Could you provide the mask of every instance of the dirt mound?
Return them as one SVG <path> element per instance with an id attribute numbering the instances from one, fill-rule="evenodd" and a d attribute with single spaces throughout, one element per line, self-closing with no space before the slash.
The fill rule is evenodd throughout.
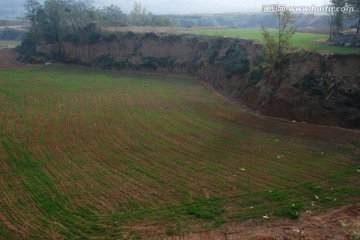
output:
<path id="1" fill-rule="evenodd" d="M 280 220 L 265 222 L 250 221 L 239 225 L 234 225 L 221 229 L 204 233 L 178 237 L 174 237 L 168 238 L 173 240 L 178 239 L 196 240 L 205 239 L 250 239 L 254 240 L 281 239 L 312 239 L 316 240 L 327 239 L 360 239 L 360 204 L 356 204 L 330 210 L 320 214 L 314 214 L 310 212 L 303 213 L 300 219 L 296 221 L 288 220 Z"/>
<path id="2" fill-rule="evenodd" d="M 5 69 L 17 67 L 23 66 L 24 65 L 17 61 L 18 55 L 18 54 L 14 49 L 10 48 L 0 48 L 0 60 L 1 58 L 0 65 L 0 69 Z"/>

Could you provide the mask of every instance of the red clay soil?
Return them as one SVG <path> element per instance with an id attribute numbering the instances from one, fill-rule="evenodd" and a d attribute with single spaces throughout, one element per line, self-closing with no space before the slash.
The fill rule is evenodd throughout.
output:
<path id="1" fill-rule="evenodd" d="M 251 221 L 204 233 L 194 234 L 186 236 L 174 237 L 167 238 L 173 240 L 183 239 L 190 240 L 203 240 L 201 239 L 213 240 L 217 239 L 222 240 L 246 239 L 257 240 L 268 240 L 277 239 L 282 240 L 289 239 L 326 240 L 360 239 L 360 204 L 354 204 L 335 209 L 332 209 L 320 214 L 314 214 L 310 212 L 303 213 L 299 219 L 295 221 L 289 220 L 278 220 L 266 222 L 259 222 Z"/>
<path id="2" fill-rule="evenodd" d="M 24 66 L 24 65 L 20 63 L 16 60 L 18 56 L 18 53 L 11 48 L 0 48 L 0 69 L 6 69 L 13 68 L 17 67 Z"/>

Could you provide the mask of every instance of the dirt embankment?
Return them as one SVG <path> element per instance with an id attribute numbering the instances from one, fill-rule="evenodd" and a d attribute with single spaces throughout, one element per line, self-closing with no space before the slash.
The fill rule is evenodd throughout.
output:
<path id="1" fill-rule="evenodd" d="M 73 38 L 66 41 L 62 44 L 42 45 L 40 50 L 50 56 L 60 57 L 66 61 L 90 65 L 95 67 L 123 69 L 175 74 L 183 74 L 193 76 L 209 82 L 215 88 L 235 100 L 255 111 L 262 114 L 303 122 L 332 125 L 351 128 L 360 128 L 360 55 L 324 55 L 300 51 L 290 56 L 278 65 L 264 68 L 260 45 L 250 40 L 244 40 L 216 37 L 159 34 L 151 33 L 142 34 L 129 32 L 112 34 L 104 36 L 90 34 L 86 41 Z"/>
<path id="2" fill-rule="evenodd" d="M 0 60 L 1 58 L 0 65 L 0 69 L 6 69 L 18 67 L 22 66 L 24 65 L 17 61 L 18 55 L 19 55 L 14 49 L 10 48 L 0 48 Z"/>

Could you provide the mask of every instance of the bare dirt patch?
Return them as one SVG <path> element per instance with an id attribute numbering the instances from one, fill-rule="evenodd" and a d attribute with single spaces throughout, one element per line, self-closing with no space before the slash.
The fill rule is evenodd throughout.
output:
<path id="1" fill-rule="evenodd" d="M 0 69 L 6 69 L 13 68 L 17 67 L 24 66 L 23 64 L 17 61 L 18 55 L 18 53 L 11 48 L 0 48 Z"/>
<path id="2" fill-rule="evenodd" d="M 213 231 L 185 236 L 168 238 L 173 240 L 178 239 L 196 240 L 205 239 L 225 239 L 229 240 L 234 239 L 255 239 L 259 240 L 272 239 L 312 239 L 316 240 L 325 239 L 359 239 L 360 235 L 360 204 L 354 204 L 335 209 L 332 209 L 323 213 L 318 214 L 314 214 L 310 212 L 305 212 L 301 215 L 300 219 L 295 221 L 289 220 L 278 220 L 266 222 L 252 221 L 226 227 Z"/>
<path id="3" fill-rule="evenodd" d="M 328 39 L 329 38 L 321 38 L 323 39 L 318 39 L 314 41 L 316 44 L 323 44 L 327 43 Z"/>
<path id="4" fill-rule="evenodd" d="M 195 27 L 190 28 L 178 27 L 163 27 L 143 26 L 126 26 L 124 27 L 112 27 L 108 28 L 109 30 L 117 32 L 129 32 L 129 31 L 137 33 L 144 33 L 148 32 L 163 33 L 178 33 L 183 32 L 183 31 L 188 29 L 195 30 L 200 30 L 209 29 L 209 28 L 203 27 Z M 211 29 L 223 29 L 221 28 L 210 28 Z"/>
<path id="5" fill-rule="evenodd" d="M 158 27 L 140 26 L 127 26 L 125 27 L 110 27 L 109 30 L 114 31 L 127 32 L 131 31 L 137 33 L 151 32 L 164 33 L 170 33 L 177 32 L 181 30 L 184 30 L 184 28 L 174 27 Z"/>

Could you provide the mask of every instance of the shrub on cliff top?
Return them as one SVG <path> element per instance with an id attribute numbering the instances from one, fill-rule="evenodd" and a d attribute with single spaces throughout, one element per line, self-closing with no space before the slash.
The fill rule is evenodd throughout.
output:
<path id="1" fill-rule="evenodd" d="M 225 56 L 222 60 L 222 61 L 224 65 L 225 73 L 228 78 L 235 74 L 244 74 L 250 70 L 249 60 L 247 54 L 245 50 L 242 46 L 234 46 L 229 48 Z"/>
<path id="2" fill-rule="evenodd" d="M 122 59 L 120 60 L 113 57 L 109 55 L 102 55 L 94 60 L 92 63 L 94 65 L 101 68 L 106 69 L 112 69 L 114 68 L 120 70 L 125 68 L 129 66 L 129 61 L 126 59 Z"/>

